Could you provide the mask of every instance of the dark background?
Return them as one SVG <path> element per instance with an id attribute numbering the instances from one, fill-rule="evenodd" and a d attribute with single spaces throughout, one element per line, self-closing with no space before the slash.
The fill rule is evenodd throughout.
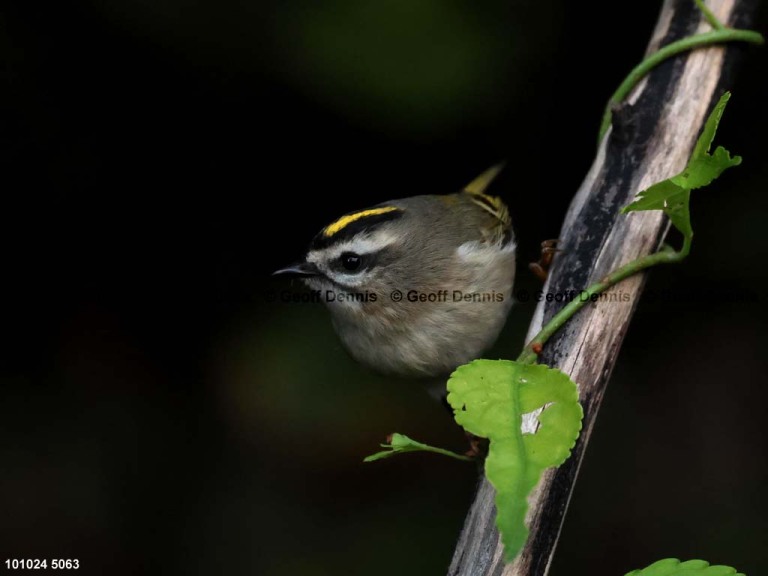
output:
<path id="1" fill-rule="evenodd" d="M 360 461 L 392 430 L 462 451 L 464 436 L 440 406 L 414 384 L 369 374 L 343 354 L 321 305 L 268 303 L 266 295 L 298 287 L 269 278 L 270 271 L 297 258 L 318 229 L 343 212 L 396 197 L 454 191 L 503 157 L 510 166 L 492 190 L 510 204 L 520 245 L 519 288 L 537 288 L 523 263 L 537 259 L 539 241 L 557 236 L 562 215 L 591 162 L 602 105 L 623 76 L 641 58 L 660 3 L 636 3 L 618 12 L 615 2 L 451 1 L 273 1 L 90 0 L 43 3 L 16 0 L 0 7 L 3 227 L 2 383 L 0 389 L 0 558 L 79 558 L 82 574 L 443 575 L 477 480 L 474 466 L 421 454 L 365 465 Z M 551 575 L 617 576 L 663 557 L 702 558 L 735 566 L 753 576 L 768 572 L 768 495 L 765 283 L 768 90 L 765 49 L 745 49 L 718 141 L 744 157 L 744 164 L 693 197 L 694 250 L 685 264 L 655 271 L 623 348 L 585 460 Z M 494 355 L 516 356 L 535 304 L 518 303 Z M 764 8 L 755 27 L 765 32 L 768 16 Z"/>

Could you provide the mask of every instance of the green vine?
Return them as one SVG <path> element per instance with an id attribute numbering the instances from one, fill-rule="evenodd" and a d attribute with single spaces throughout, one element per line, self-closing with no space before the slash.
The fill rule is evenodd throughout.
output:
<path id="1" fill-rule="evenodd" d="M 590 286 L 581 293 L 579 298 L 574 299 L 554 316 L 531 341 L 517 359 L 519 363 L 528 364 L 535 363 L 538 357 L 537 351 L 579 310 L 595 296 L 605 291 L 619 282 L 639 272 L 658 264 L 679 262 L 687 256 L 690 250 L 690 239 L 679 252 L 666 244 L 660 251 L 635 260 L 619 268 L 600 281 Z"/>
<path id="2" fill-rule="evenodd" d="M 713 30 L 687 37 L 664 46 L 648 56 L 629 73 L 610 98 L 604 110 L 598 136 L 598 144 L 601 142 L 611 124 L 612 112 L 615 106 L 622 102 L 636 85 L 653 69 L 666 60 L 681 53 L 707 46 L 732 42 L 745 42 L 758 45 L 764 44 L 764 37 L 758 32 L 754 31 L 728 28 L 708 9 L 702 0 L 694 0 Z"/>
<path id="3" fill-rule="evenodd" d="M 635 211 L 662 210 L 683 236 L 683 245 L 679 251 L 666 244 L 657 252 L 632 261 L 614 271 L 598 282 L 584 290 L 581 297 L 573 300 L 554 316 L 528 344 L 516 361 L 527 364 L 535 362 L 542 347 L 552 335 L 564 325 L 578 310 L 591 301 L 591 297 L 599 294 L 623 280 L 641 271 L 656 265 L 680 262 L 689 255 L 693 237 L 693 232 L 690 222 L 690 191 L 708 185 L 726 169 L 741 164 L 741 156 L 730 157 L 730 152 L 719 146 L 713 154 L 709 153 L 718 126 L 731 95 L 727 91 L 720 99 L 708 118 L 687 165 L 681 173 L 658 183 L 639 193 L 636 201 L 623 209 L 624 213 Z"/>

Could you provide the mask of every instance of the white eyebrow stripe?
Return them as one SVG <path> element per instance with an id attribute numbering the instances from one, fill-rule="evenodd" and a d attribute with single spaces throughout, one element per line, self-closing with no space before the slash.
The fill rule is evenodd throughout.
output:
<path id="1" fill-rule="evenodd" d="M 307 261 L 316 264 L 323 260 L 327 261 L 331 261 L 337 258 L 344 252 L 353 252 L 357 254 L 363 255 L 377 252 L 393 244 L 397 239 L 395 235 L 386 231 L 382 231 L 371 234 L 368 234 L 340 243 L 324 249 L 314 250 L 310 251 L 307 256 Z"/>

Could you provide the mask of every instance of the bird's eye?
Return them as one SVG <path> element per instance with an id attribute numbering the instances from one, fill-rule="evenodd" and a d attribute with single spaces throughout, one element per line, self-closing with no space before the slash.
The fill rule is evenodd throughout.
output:
<path id="1" fill-rule="evenodd" d="M 362 262 L 362 257 L 356 253 L 350 252 L 345 252 L 339 257 L 339 261 L 342 267 L 349 272 L 353 272 L 357 271 L 361 268 Z"/>

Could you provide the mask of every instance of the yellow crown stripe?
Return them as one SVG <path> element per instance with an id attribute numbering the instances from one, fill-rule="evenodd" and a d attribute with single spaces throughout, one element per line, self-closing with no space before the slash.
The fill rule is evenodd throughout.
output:
<path id="1" fill-rule="evenodd" d="M 323 233 L 325 237 L 331 237 L 352 223 L 363 218 L 384 214 L 402 209 L 392 206 L 362 210 L 343 216 L 336 221 L 324 228 Z"/>

